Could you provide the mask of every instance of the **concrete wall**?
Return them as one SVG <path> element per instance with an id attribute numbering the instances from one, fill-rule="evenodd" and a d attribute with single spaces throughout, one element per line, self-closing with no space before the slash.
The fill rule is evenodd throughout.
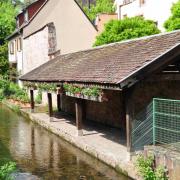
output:
<path id="1" fill-rule="evenodd" d="M 28 26 L 24 28 L 24 37 L 26 37 L 30 35 L 40 29 L 47 24 L 53 22 L 55 26 L 57 34 L 57 50 L 60 50 L 62 55 L 63 54 L 73 52 L 80 50 L 83 50 L 92 47 L 93 43 L 94 43 L 97 32 L 95 28 L 94 27 L 81 10 L 74 0 L 49 0 L 44 6 L 41 10 L 30 23 Z"/>
<path id="2" fill-rule="evenodd" d="M 45 28 L 33 35 L 28 37 L 29 38 L 24 39 L 23 45 L 23 74 L 24 74 L 36 68 L 49 60 L 48 51 L 48 27 L 45 27 Z"/>
<path id="3" fill-rule="evenodd" d="M 137 16 L 142 15 L 147 19 L 150 19 L 158 23 L 158 28 L 163 31 L 164 31 L 163 25 L 166 19 L 167 20 L 171 14 L 170 8 L 171 10 L 172 3 L 179 1 L 177 0 L 165 0 L 167 1 L 161 0 L 145 0 L 145 3 L 142 5 L 140 5 L 140 0 L 132 0 L 132 3 L 126 4 L 128 5 L 123 5 L 123 1 L 121 0 L 116 0 L 115 2 L 115 6 L 117 7 L 118 18 L 122 20 L 125 16 L 126 15 L 129 17 Z"/>

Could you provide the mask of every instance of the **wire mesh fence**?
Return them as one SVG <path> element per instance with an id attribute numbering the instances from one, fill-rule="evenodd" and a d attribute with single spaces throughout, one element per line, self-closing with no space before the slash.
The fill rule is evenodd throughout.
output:
<path id="1" fill-rule="evenodd" d="M 133 150 L 142 150 L 145 145 L 152 144 L 153 142 L 153 102 L 152 102 L 137 115 L 133 122 L 132 129 L 132 146 Z"/>
<path id="2" fill-rule="evenodd" d="M 134 150 L 138 150 L 143 149 L 144 146 L 152 144 L 156 145 L 156 144 L 165 146 L 169 148 L 172 148 L 178 151 L 180 151 L 180 100 L 174 100 L 166 99 L 154 98 L 152 102 L 142 111 L 137 115 L 133 122 L 132 139 L 132 147 Z"/>
<path id="3" fill-rule="evenodd" d="M 176 100 L 162 99 L 155 98 L 153 101 L 154 106 L 153 113 L 153 123 L 154 135 L 153 133 L 154 144 L 160 144 L 165 145 L 168 147 L 170 147 L 180 150 L 180 100 Z"/>

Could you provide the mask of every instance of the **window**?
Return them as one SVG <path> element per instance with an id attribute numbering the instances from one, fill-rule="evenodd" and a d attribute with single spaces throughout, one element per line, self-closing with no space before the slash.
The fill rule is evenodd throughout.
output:
<path id="1" fill-rule="evenodd" d="M 134 1 L 136 0 L 123 0 L 123 5 L 125 5 L 133 2 Z"/>
<path id="2" fill-rule="evenodd" d="M 28 22 L 28 17 L 29 19 L 28 14 L 28 10 L 26 10 L 24 14 L 24 18 L 25 22 Z"/>
<path id="3" fill-rule="evenodd" d="M 139 0 L 140 6 L 144 5 L 145 4 L 145 0 Z"/>
<path id="4" fill-rule="evenodd" d="M 21 51 L 22 49 L 22 40 L 23 39 L 19 38 L 17 40 L 17 51 Z"/>
<path id="5" fill-rule="evenodd" d="M 10 42 L 10 47 L 9 45 L 10 50 L 10 54 L 14 54 L 14 42 Z"/>

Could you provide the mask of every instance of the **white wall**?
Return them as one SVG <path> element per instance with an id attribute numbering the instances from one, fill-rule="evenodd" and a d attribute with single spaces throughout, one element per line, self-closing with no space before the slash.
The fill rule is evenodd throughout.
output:
<path id="1" fill-rule="evenodd" d="M 61 54 L 64 54 L 73 52 L 86 49 L 91 48 L 94 42 L 95 42 L 95 38 L 97 34 L 97 31 L 78 6 L 75 2 L 74 0 L 49 0 L 45 6 L 43 8 L 37 15 L 30 23 L 28 26 L 24 28 L 24 37 L 28 36 L 40 29 L 49 23 L 53 22 L 55 26 L 56 30 L 57 42 L 57 50 L 60 50 Z"/>
<path id="2" fill-rule="evenodd" d="M 16 36 L 16 37 L 10 40 L 8 44 L 8 52 L 9 62 L 12 63 L 17 63 L 17 71 L 20 72 L 22 71 L 22 62 L 23 54 L 22 50 L 18 51 L 17 46 L 17 41 L 20 37 L 21 39 L 21 36 Z M 10 45 L 13 41 L 14 45 L 14 52 L 12 55 L 10 52 Z M 22 43 L 22 48 L 23 46 L 23 41 Z"/>
<path id="3" fill-rule="evenodd" d="M 41 65 L 49 60 L 48 51 L 48 27 L 45 27 L 45 28 L 31 36 L 23 40 L 23 74 L 27 73 Z"/>
<path id="4" fill-rule="evenodd" d="M 173 3 L 179 1 L 177 0 L 145 0 L 145 4 L 143 4 L 140 8 L 140 5 L 139 0 L 136 0 L 129 4 L 121 6 L 123 1 L 121 0 L 116 0 L 115 2 L 116 8 L 117 6 L 117 11 L 119 19 L 123 19 L 123 16 L 127 14 L 128 17 L 130 17 L 142 15 L 147 19 L 150 19 L 156 22 L 158 22 L 158 27 L 161 31 L 165 31 L 164 27 L 163 26 L 164 22 L 168 19 L 171 14 L 170 8 L 171 9 Z"/>

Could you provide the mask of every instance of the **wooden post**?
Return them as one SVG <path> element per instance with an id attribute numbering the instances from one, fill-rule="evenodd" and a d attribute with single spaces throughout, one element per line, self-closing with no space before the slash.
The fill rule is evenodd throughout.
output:
<path id="1" fill-rule="evenodd" d="M 52 119 L 53 115 L 52 101 L 52 94 L 51 93 L 47 93 L 48 101 L 48 105 L 49 113 L 50 121 Z"/>
<path id="2" fill-rule="evenodd" d="M 60 113 L 61 110 L 61 95 L 59 94 L 57 94 L 57 108 Z"/>
<path id="3" fill-rule="evenodd" d="M 134 110 L 133 107 L 134 109 L 133 105 L 133 101 L 131 97 L 132 97 L 132 89 L 126 89 L 125 92 L 125 102 L 126 118 L 126 135 L 127 147 L 127 151 L 130 152 L 132 151 L 132 129 L 133 113 Z"/>
<path id="4" fill-rule="evenodd" d="M 82 125 L 83 111 L 83 104 L 81 99 L 76 99 L 75 105 L 76 115 L 76 123 L 78 134 L 78 136 L 83 136 Z"/>
<path id="5" fill-rule="evenodd" d="M 34 90 L 30 89 L 30 93 L 31 107 L 31 111 L 33 114 L 34 110 Z"/>

